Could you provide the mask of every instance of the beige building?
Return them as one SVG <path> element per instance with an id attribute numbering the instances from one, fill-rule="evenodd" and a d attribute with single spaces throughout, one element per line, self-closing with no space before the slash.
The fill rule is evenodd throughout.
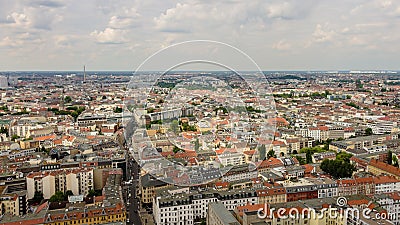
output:
<path id="1" fill-rule="evenodd" d="M 21 216 L 25 214 L 27 210 L 27 206 L 26 191 L 22 191 L 8 192 L 8 186 L 0 186 L 0 214 L 2 215 L 7 214 L 17 216 Z"/>
<path id="2" fill-rule="evenodd" d="M 42 192 L 45 199 L 48 199 L 58 191 L 66 192 L 67 190 L 71 190 L 74 195 L 87 195 L 89 191 L 94 188 L 93 173 L 93 168 L 78 168 L 76 169 L 67 169 L 69 170 L 60 169 L 51 171 L 39 172 L 32 172 L 26 176 L 27 188 L 27 196 L 29 199 L 33 198 L 35 191 Z"/>
<path id="3" fill-rule="evenodd" d="M 162 189 L 163 188 L 170 187 L 173 185 L 166 183 L 165 183 L 152 177 L 151 175 L 147 174 L 143 176 L 142 176 L 140 180 L 140 191 L 141 199 L 142 203 L 147 204 L 149 204 L 153 202 L 154 193 L 158 190 Z"/>

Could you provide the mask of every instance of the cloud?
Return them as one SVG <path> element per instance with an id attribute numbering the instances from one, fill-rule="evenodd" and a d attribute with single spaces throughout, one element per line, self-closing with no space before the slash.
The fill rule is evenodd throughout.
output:
<path id="1" fill-rule="evenodd" d="M 59 1 L 45 0 L 31 0 L 29 4 L 30 6 L 35 7 L 40 7 L 55 8 L 59 8 L 64 6 L 64 4 L 63 3 Z"/>
<path id="2" fill-rule="evenodd" d="M 293 4 L 291 4 L 288 2 L 281 2 L 281 3 L 269 5 L 266 10 L 268 18 L 275 18 L 290 19 L 295 18 L 297 14 Z"/>
<path id="3" fill-rule="evenodd" d="M 124 38 L 125 32 L 122 30 L 110 28 L 106 28 L 105 30 L 101 31 L 96 31 L 98 30 L 93 31 L 90 35 L 95 38 L 98 43 L 107 44 L 121 44 L 126 42 L 127 40 Z"/>
<path id="4" fill-rule="evenodd" d="M 130 27 L 134 22 L 132 18 L 130 17 L 112 16 L 110 19 L 109 23 L 109 27 L 112 28 L 117 29 L 121 29 Z"/>
<path id="5" fill-rule="evenodd" d="M 284 51 L 290 50 L 292 46 L 291 45 L 291 44 L 284 40 L 280 40 L 279 42 L 273 44 L 272 47 L 274 49 Z"/>
<path id="6" fill-rule="evenodd" d="M 317 24 L 317 25 L 312 35 L 314 43 L 315 42 L 321 43 L 325 42 L 329 42 L 333 41 L 336 34 L 337 33 L 333 30 L 329 29 L 327 25 L 322 26 L 321 24 Z"/>
<path id="7" fill-rule="evenodd" d="M 30 24 L 31 22 L 26 14 L 22 13 L 20 13 L 14 12 L 10 14 L 12 15 L 8 15 L 7 18 L 8 21 L 13 21 L 9 23 L 11 23 L 15 24 L 17 26 L 26 26 Z"/>
<path id="8" fill-rule="evenodd" d="M 13 37 L 8 36 L 4 37 L 0 42 L 0 46 L 2 47 L 13 48 L 22 48 L 28 43 L 40 44 L 42 42 L 41 38 L 36 35 L 38 34 L 33 34 L 28 32 L 24 32 L 22 33 L 17 33 L 12 36 Z"/>

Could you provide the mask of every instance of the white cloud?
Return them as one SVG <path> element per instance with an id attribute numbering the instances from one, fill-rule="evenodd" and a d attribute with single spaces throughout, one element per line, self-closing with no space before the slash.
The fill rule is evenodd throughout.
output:
<path id="1" fill-rule="evenodd" d="M 12 21 L 16 26 L 26 26 L 30 24 L 31 23 L 28 18 L 28 16 L 22 13 L 21 13 L 14 12 L 10 14 L 12 15 L 8 15 L 7 18 L 8 21 Z"/>
<path id="2" fill-rule="evenodd" d="M 125 33 L 125 31 L 117 29 L 109 28 L 104 29 L 106 30 L 100 31 L 96 31 L 98 30 L 93 31 L 90 35 L 96 39 L 98 43 L 111 44 L 119 44 L 123 43 L 127 41 L 124 37 Z"/>
<path id="3" fill-rule="evenodd" d="M 291 45 L 291 44 L 284 40 L 280 40 L 279 42 L 273 44 L 272 47 L 274 49 L 284 51 L 290 50 L 292 46 Z"/>
<path id="4" fill-rule="evenodd" d="M 125 17 L 113 16 L 110 18 L 109 25 L 110 28 L 119 29 L 126 28 L 132 25 L 133 23 L 133 19 L 129 17 Z"/>
<path id="5" fill-rule="evenodd" d="M 321 24 L 317 24 L 315 29 L 312 35 L 314 43 L 315 42 L 321 43 L 324 42 L 330 42 L 334 40 L 336 33 L 334 30 L 330 29 L 329 28 L 327 25 L 322 26 Z"/>

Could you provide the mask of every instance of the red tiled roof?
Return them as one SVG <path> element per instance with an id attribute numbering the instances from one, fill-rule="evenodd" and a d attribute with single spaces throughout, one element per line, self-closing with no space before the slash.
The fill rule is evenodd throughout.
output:
<path id="1" fill-rule="evenodd" d="M 382 170 L 393 175 L 400 176 L 400 168 L 398 168 L 383 162 L 381 162 L 375 159 L 372 159 L 369 164 L 369 166 L 372 166 Z"/>

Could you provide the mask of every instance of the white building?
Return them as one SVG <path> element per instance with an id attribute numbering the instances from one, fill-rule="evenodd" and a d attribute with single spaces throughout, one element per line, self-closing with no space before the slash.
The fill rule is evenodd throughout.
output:
<path id="1" fill-rule="evenodd" d="M 388 216 L 389 217 L 391 222 L 392 222 L 396 225 L 400 225 L 400 197 L 399 193 L 391 193 L 387 194 L 375 195 L 374 197 L 379 205 L 386 210 L 387 210 Z"/>
<path id="2" fill-rule="evenodd" d="M 45 199 L 49 199 L 57 191 L 65 192 L 70 189 L 74 195 L 87 195 L 89 191 L 94 188 L 93 168 L 77 168 L 75 169 L 67 169 L 69 170 L 60 169 L 48 171 L 38 172 L 33 172 L 29 173 L 26 177 L 27 187 L 27 195 L 28 199 L 33 198 L 36 191 L 42 192 Z"/>
<path id="3" fill-rule="evenodd" d="M 241 153 L 225 151 L 225 152 L 217 156 L 221 164 L 225 166 L 234 166 L 241 165 L 245 163 L 245 158 L 243 154 Z"/>
<path id="4" fill-rule="evenodd" d="M 400 181 L 393 177 L 385 176 L 381 176 L 377 177 L 374 177 L 375 189 L 375 194 L 389 193 L 396 192 L 400 191 Z"/>
<path id="5" fill-rule="evenodd" d="M 8 80 L 6 76 L 0 76 L 0 88 L 8 88 Z"/>
<path id="6" fill-rule="evenodd" d="M 173 195 L 167 190 L 162 190 L 155 195 L 153 202 L 153 212 L 156 224 L 159 225 L 170 224 L 189 225 L 194 224 L 194 220 L 197 219 L 206 218 L 208 210 L 209 203 L 218 202 L 222 203 L 228 210 L 233 210 L 238 206 L 243 206 L 249 203 L 253 204 L 257 204 L 258 200 L 256 192 L 252 190 L 228 191 L 217 192 L 213 191 L 206 191 L 202 192 L 196 191 L 192 193 L 182 193 Z"/>

